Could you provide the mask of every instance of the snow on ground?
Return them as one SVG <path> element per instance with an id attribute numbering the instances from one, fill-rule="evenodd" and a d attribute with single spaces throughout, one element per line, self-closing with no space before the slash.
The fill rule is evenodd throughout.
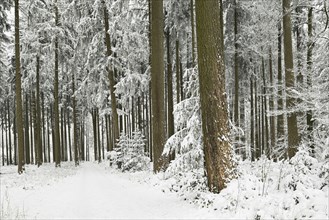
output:
<path id="1" fill-rule="evenodd" d="M 21 175 L 16 174 L 16 166 L 1 167 L 0 181 L 1 185 L 0 198 L 1 206 L 0 219 L 281 219 L 311 219 L 322 220 L 329 219 L 328 209 L 329 205 L 327 180 L 318 175 L 323 166 L 314 159 L 301 154 L 290 162 L 274 162 L 264 158 L 256 162 L 241 162 L 238 168 L 239 178 L 230 182 L 227 187 L 219 194 L 213 194 L 194 190 L 190 192 L 173 190 L 173 184 L 177 188 L 185 188 L 178 185 L 175 179 L 165 179 L 163 173 L 153 175 L 150 171 L 131 173 L 123 173 L 108 167 L 108 163 L 100 163 L 86 162 L 77 167 L 72 163 L 62 163 L 62 168 L 55 168 L 53 164 L 45 164 L 38 168 L 34 166 L 27 166 L 25 174 Z M 329 171 L 325 170 L 324 175 L 328 175 Z"/>
<path id="2" fill-rule="evenodd" d="M 174 194 L 166 194 L 157 188 L 136 180 L 130 174 L 120 174 L 114 171 L 107 169 L 104 164 L 84 163 L 79 168 L 75 168 L 72 164 L 63 163 L 62 168 L 56 168 L 52 165 L 44 165 L 38 169 L 28 165 L 26 174 L 19 176 L 15 172 L 17 167 L 1 167 L 1 219 L 23 218 L 28 219 L 129 219 L 187 219 L 216 218 L 219 213 L 211 212 L 206 209 L 201 210 L 196 206 L 183 201 Z"/>

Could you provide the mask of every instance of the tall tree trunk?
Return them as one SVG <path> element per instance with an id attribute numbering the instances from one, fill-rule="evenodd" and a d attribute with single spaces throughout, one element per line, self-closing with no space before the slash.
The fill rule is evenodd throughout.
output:
<path id="1" fill-rule="evenodd" d="M 9 155 L 9 151 L 8 138 L 8 131 L 7 116 L 8 118 L 7 114 L 6 105 L 5 103 L 4 109 L 5 113 L 5 130 L 6 146 L 6 159 L 7 165 L 10 165 Z M 6 101 L 4 102 L 6 103 Z"/>
<path id="2" fill-rule="evenodd" d="M 19 24 L 19 0 L 15 0 L 15 52 L 16 78 L 15 82 L 16 102 L 17 127 L 18 145 L 18 158 L 19 156 L 18 165 L 18 174 L 22 174 L 24 170 L 24 145 L 23 126 L 24 128 L 23 121 L 22 97 L 21 90 L 21 76 L 20 69 L 21 71 L 20 64 L 20 45 Z"/>
<path id="3" fill-rule="evenodd" d="M 4 137 L 5 139 L 4 134 L 4 116 L 3 109 L 1 109 L 1 144 L 2 148 L 1 146 L 2 150 L 2 166 L 6 165 L 5 164 L 5 148 Z"/>
<path id="4" fill-rule="evenodd" d="M 298 5 L 297 5 L 295 10 L 296 12 L 297 21 L 296 24 L 296 34 L 297 52 L 297 83 L 300 85 L 302 85 L 303 81 L 302 68 L 302 18 L 301 20 L 302 12 L 302 6 Z"/>
<path id="5" fill-rule="evenodd" d="M 251 108 L 250 117 L 250 145 L 251 157 L 251 161 L 254 161 L 255 159 L 255 147 L 254 138 L 255 134 L 254 117 L 255 119 L 254 110 L 254 92 L 253 85 L 254 83 L 251 75 L 250 80 L 250 104 Z"/>
<path id="6" fill-rule="evenodd" d="M 170 32 L 168 28 L 166 35 L 167 41 L 166 40 L 167 46 L 167 89 L 168 93 L 167 104 L 168 111 L 167 109 L 168 117 L 168 127 L 167 131 L 168 133 L 168 137 L 171 137 L 174 133 L 174 124 L 173 105 L 173 97 L 172 72 L 172 66 L 170 58 L 171 57 L 170 52 Z M 175 156 L 174 152 L 171 152 L 170 156 L 169 154 L 169 159 L 172 160 L 173 160 Z M 193 0 L 190 1 L 193 3 Z M 194 55 L 193 58 L 194 60 Z M 193 64 L 193 59 L 192 62 Z"/>
<path id="7" fill-rule="evenodd" d="M 55 132 L 54 138 L 55 138 L 54 143 L 55 159 L 54 157 L 56 167 L 60 167 L 61 156 L 60 153 L 60 133 L 59 106 L 59 55 L 59 47 L 58 36 L 56 36 L 55 39 L 55 66 L 54 87 L 54 122 L 55 126 L 54 134 Z M 56 27 L 59 27 L 60 23 L 59 18 L 59 13 L 58 9 L 57 0 L 55 0 L 55 21 Z"/>
<path id="8" fill-rule="evenodd" d="M 92 113 L 93 129 L 93 136 L 94 140 L 93 138 L 94 144 L 94 160 L 97 161 L 97 157 L 98 153 L 97 144 L 98 143 L 97 138 L 98 137 L 97 134 L 97 125 L 96 110 L 95 108 L 92 109 Z"/>
<path id="9" fill-rule="evenodd" d="M 36 164 L 37 162 L 35 156 L 34 156 L 35 154 L 34 153 L 36 149 L 35 150 L 34 143 L 34 138 L 32 137 L 34 137 L 33 133 L 34 135 L 33 122 L 33 101 L 32 92 L 31 92 L 30 96 L 29 111 L 30 109 L 29 114 L 30 112 L 29 116 L 30 116 L 29 120 L 30 126 L 29 125 L 30 129 L 30 133 L 29 131 L 30 137 L 30 146 L 31 160 L 31 164 Z M 35 160 L 33 159 L 35 158 Z"/>
<path id="10" fill-rule="evenodd" d="M 42 108 L 41 106 L 42 120 L 42 136 L 43 144 L 42 142 L 43 148 L 43 152 L 44 162 L 48 162 L 47 157 L 46 139 L 45 122 L 45 116 L 44 99 L 44 94 L 45 93 L 41 92 L 41 104 Z"/>
<path id="11" fill-rule="evenodd" d="M 29 122 L 28 99 L 28 93 L 26 93 L 25 96 L 25 121 L 24 119 L 25 126 L 24 131 L 25 129 L 25 137 L 24 141 L 25 151 L 25 162 L 26 164 L 30 164 L 30 148 L 29 131 Z"/>
<path id="12" fill-rule="evenodd" d="M 312 2 L 313 1 L 309 0 L 310 5 L 308 9 L 308 34 L 307 53 L 307 68 L 308 72 L 307 77 L 307 86 L 310 90 L 312 87 L 312 63 L 313 41 L 313 9 Z M 308 110 L 307 113 L 307 125 L 308 137 L 310 145 L 311 150 L 311 154 L 314 155 L 314 147 L 313 128 L 313 117 L 312 110 Z"/>
<path id="13" fill-rule="evenodd" d="M 101 159 L 101 146 L 100 131 L 100 125 L 99 112 L 99 108 L 97 108 L 96 111 L 97 128 L 97 138 L 98 142 L 97 140 L 98 154 L 98 161 L 100 164 L 102 160 Z"/>
<path id="14" fill-rule="evenodd" d="M 179 41 L 180 40 L 176 39 L 176 100 L 178 104 L 181 101 L 180 96 L 180 92 L 181 88 L 180 83 L 180 77 L 181 73 L 180 72 L 180 65 L 179 48 Z"/>
<path id="15" fill-rule="evenodd" d="M 283 9 L 283 25 L 284 47 L 284 51 L 285 73 L 285 85 L 287 89 L 287 94 L 286 105 L 289 110 L 293 109 L 295 105 L 291 90 L 294 88 L 293 56 L 292 45 L 292 41 L 290 9 L 290 0 L 284 0 L 282 5 Z M 296 113 L 292 112 L 287 115 L 288 129 L 288 157 L 291 158 L 295 155 L 299 142 Z"/>
<path id="16" fill-rule="evenodd" d="M 43 161 L 42 141 L 41 136 L 41 124 L 40 105 L 40 59 L 38 55 L 37 54 L 36 61 L 36 95 L 35 108 L 36 112 L 35 125 L 35 137 L 36 135 L 35 142 L 35 148 L 39 150 L 37 150 L 38 154 L 38 158 L 37 161 L 38 167 L 42 165 Z"/>
<path id="17" fill-rule="evenodd" d="M 11 117 L 10 110 L 10 101 L 11 100 L 7 99 L 7 104 L 8 120 L 8 132 L 9 148 L 9 162 L 12 166 L 13 163 L 12 158 L 12 143 L 11 128 L 11 119 L 10 115 Z"/>
<path id="18" fill-rule="evenodd" d="M 270 94 L 269 109 L 271 113 L 273 115 L 274 107 L 274 82 L 273 71 L 272 56 L 272 52 L 270 47 L 269 52 L 269 63 L 270 81 L 270 85 L 271 87 L 270 92 L 271 90 Z M 275 127 L 275 117 L 271 114 L 270 118 L 270 140 L 271 156 L 273 156 L 273 152 L 275 145 L 276 138 Z"/>
<path id="19" fill-rule="evenodd" d="M 281 24 L 279 24 L 278 31 L 278 85 L 278 91 L 277 106 L 277 110 L 280 112 L 277 117 L 277 130 L 278 146 L 283 145 L 284 139 L 284 124 L 285 126 L 284 118 L 284 114 L 282 113 L 283 109 L 283 91 L 284 89 L 282 71 L 282 35 L 281 37 L 282 31 Z M 281 155 L 276 155 L 279 156 Z"/>
<path id="20" fill-rule="evenodd" d="M 255 147 L 254 149 L 255 159 L 259 159 L 261 155 L 260 144 L 259 138 L 260 136 L 259 128 L 260 126 L 259 121 L 259 117 L 258 100 L 257 78 L 254 83 L 255 83 L 254 85 L 255 103 L 254 110 L 255 108 Z"/>
<path id="21" fill-rule="evenodd" d="M 268 119 L 267 112 L 268 114 L 267 101 L 267 87 L 265 71 L 265 61 L 263 57 L 262 58 L 262 69 L 263 77 L 262 75 L 263 81 L 263 110 L 264 118 L 263 116 L 264 126 L 263 132 L 264 134 L 264 152 L 268 157 L 269 155 L 270 150 L 269 145 L 269 132 Z"/>
<path id="22" fill-rule="evenodd" d="M 48 148 L 47 153 L 48 160 L 49 164 L 51 162 L 50 151 L 50 129 L 51 123 L 50 125 L 51 120 L 51 116 L 49 110 L 49 108 L 47 108 L 47 150 Z"/>
<path id="23" fill-rule="evenodd" d="M 232 160 L 232 147 L 229 141 L 228 112 L 225 85 L 224 61 L 221 56 L 222 52 L 220 35 L 220 14 L 219 5 L 217 0 L 196 0 L 196 18 L 197 40 L 198 61 L 200 89 L 202 120 L 203 146 L 204 144 L 205 164 L 209 188 L 211 192 L 219 193 L 225 187 L 227 182 L 231 177 L 230 171 L 233 167 Z"/>
<path id="24" fill-rule="evenodd" d="M 158 172 L 161 170 L 162 166 L 165 161 L 161 156 L 162 154 L 165 142 L 165 124 L 166 126 L 165 120 L 164 97 L 164 49 L 163 44 L 164 40 L 163 31 L 163 0 L 153 0 L 151 6 L 152 7 L 151 12 L 151 28 L 152 32 L 151 39 L 152 43 L 151 72 L 151 77 L 152 85 L 151 83 L 152 103 L 152 117 L 153 153 L 153 168 L 154 172 Z"/>
<path id="25" fill-rule="evenodd" d="M 16 117 L 17 119 L 16 114 L 14 110 L 13 130 L 14 146 L 14 164 L 15 166 L 18 165 L 17 160 L 18 160 L 17 155 L 17 128 Z M 16 104 L 15 102 L 17 101 L 14 101 L 14 109 L 16 109 Z M 23 111 L 24 104 L 25 103 L 22 103 L 22 109 Z M 23 125 L 24 123 L 24 118 L 23 120 Z M 24 134 L 24 129 L 23 131 L 23 136 Z M 23 102 L 23 100 L 21 101 Z"/>
<path id="26" fill-rule="evenodd" d="M 77 128 L 78 130 L 77 119 L 76 101 L 75 94 L 75 74 L 73 70 L 72 72 L 72 103 L 73 111 L 72 115 L 73 119 L 73 141 L 74 153 L 74 157 L 75 165 L 78 166 L 79 164 L 78 144 L 78 133 Z M 70 150 L 70 159 L 71 157 L 71 148 Z"/>
<path id="27" fill-rule="evenodd" d="M 70 114 L 70 110 L 68 107 L 67 112 L 67 116 L 68 132 L 68 138 L 69 154 L 69 160 L 72 161 L 72 150 L 71 135 L 71 127 Z M 74 97 L 74 92 L 73 95 Z M 70 101 L 70 98 L 69 99 Z"/>
<path id="28" fill-rule="evenodd" d="M 113 126 L 112 125 L 113 133 L 113 137 L 115 143 L 119 137 L 119 127 L 117 109 L 117 104 L 115 95 L 114 90 L 115 83 L 113 67 L 108 67 L 108 71 L 109 83 L 111 99 L 112 120 Z M 104 15 L 105 33 L 105 37 L 107 52 L 106 56 L 107 55 L 108 57 L 112 56 L 111 41 L 109 31 L 109 23 L 108 12 L 105 4 L 105 2 L 103 6 L 104 8 Z"/>
<path id="29" fill-rule="evenodd" d="M 238 25 L 237 20 L 238 13 L 237 12 L 237 0 L 234 0 L 234 83 L 234 122 L 235 126 L 239 127 L 240 126 L 239 123 L 239 71 L 238 56 L 237 29 Z M 236 141 L 239 142 L 239 135 L 236 136 Z"/>
<path id="30" fill-rule="evenodd" d="M 194 14 L 194 0 L 190 0 L 190 5 L 191 9 L 190 7 L 191 19 L 191 26 L 192 42 L 192 67 L 196 66 L 195 65 L 195 31 Z"/>

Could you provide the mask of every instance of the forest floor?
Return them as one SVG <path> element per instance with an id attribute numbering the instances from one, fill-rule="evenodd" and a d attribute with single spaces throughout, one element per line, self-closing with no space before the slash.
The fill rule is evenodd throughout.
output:
<path id="1" fill-rule="evenodd" d="M 216 213 L 205 209 L 201 209 L 180 199 L 176 195 L 162 192 L 159 188 L 153 187 L 140 180 L 141 176 L 134 178 L 134 175 L 128 174 L 123 174 L 107 168 L 105 164 L 101 164 L 85 162 L 78 169 L 71 163 L 62 163 L 62 167 L 56 169 L 53 164 L 45 164 L 38 168 L 30 165 L 26 167 L 26 173 L 20 176 L 16 172 L 17 167 L 13 166 L 7 167 L 1 167 L 1 212 L 0 219 L 178 219 L 185 219 L 216 218 Z"/>
<path id="2" fill-rule="evenodd" d="M 40 167 L 33 165 L 26 166 L 26 172 L 18 176 L 16 166 L 0 166 L 0 219 L 6 220 L 19 219 L 114 219 L 260 219 L 281 219 L 308 219 L 325 220 L 329 219 L 329 172 L 329 162 L 319 162 L 301 151 L 295 158 L 290 161 L 273 162 L 264 157 L 255 162 L 241 161 L 237 168 L 238 178 L 231 181 L 226 188 L 222 190 L 220 194 L 214 194 L 194 188 L 190 191 L 184 191 L 189 184 L 183 177 L 165 179 L 163 173 L 155 175 L 150 171 L 131 173 L 125 173 L 109 167 L 108 162 L 83 162 L 80 166 L 76 167 L 73 162 L 62 163 L 61 168 L 55 168 L 54 164 L 44 164 Z"/>

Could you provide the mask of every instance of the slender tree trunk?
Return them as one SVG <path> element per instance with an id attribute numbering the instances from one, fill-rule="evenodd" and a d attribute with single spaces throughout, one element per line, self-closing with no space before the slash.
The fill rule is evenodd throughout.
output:
<path id="1" fill-rule="evenodd" d="M 166 40 L 167 46 L 167 89 L 168 93 L 167 104 L 168 111 L 167 109 L 168 117 L 168 127 L 167 131 L 168 133 L 168 137 L 171 137 L 174 133 L 174 124 L 173 105 L 173 96 L 172 71 L 172 66 L 170 58 L 171 57 L 170 52 L 170 32 L 168 28 L 166 35 L 167 41 Z M 175 159 L 175 153 L 173 152 L 171 152 L 169 156 L 170 161 Z M 191 0 L 192 6 L 193 8 L 193 0 Z M 194 54 L 193 57 L 192 64 L 194 61 Z M 192 51 L 194 51 L 193 47 L 192 46 Z"/>
<path id="2" fill-rule="evenodd" d="M 251 161 L 254 161 L 255 159 L 255 147 L 254 138 L 255 134 L 254 117 L 255 119 L 254 110 L 254 92 L 253 85 L 254 83 L 251 75 L 250 80 L 250 104 L 251 108 L 250 117 L 250 138 L 251 142 L 250 145 L 251 157 Z"/>
<path id="3" fill-rule="evenodd" d="M 6 145 L 6 158 L 7 166 L 11 165 L 10 164 L 9 153 L 8 136 L 8 129 L 7 118 L 7 114 L 6 105 L 4 106 L 5 116 L 5 129 Z M 6 101 L 5 102 L 6 104 Z"/>
<path id="4" fill-rule="evenodd" d="M 49 108 L 47 108 L 47 145 L 48 149 L 47 153 L 48 159 L 49 164 L 51 162 L 50 151 L 50 126 L 52 126 L 50 122 L 52 121 L 51 118 L 52 118 L 50 112 L 49 113 Z"/>
<path id="5" fill-rule="evenodd" d="M 296 12 L 297 21 L 296 24 L 296 34 L 297 52 L 297 83 L 300 85 L 302 85 L 303 81 L 302 68 L 302 31 L 302 18 L 301 20 L 302 12 L 302 6 L 297 5 L 295 10 Z"/>
<path id="6" fill-rule="evenodd" d="M 96 118 L 97 124 L 96 122 L 97 128 L 97 140 L 98 156 L 98 161 L 100 164 L 102 160 L 101 159 L 101 147 L 100 132 L 100 125 L 99 112 L 99 108 L 97 108 L 96 111 Z"/>
<path id="7" fill-rule="evenodd" d="M 22 174 L 24 170 L 24 145 L 23 126 L 24 128 L 23 121 L 23 113 L 22 104 L 21 83 L 21 76 L 20 69 L 21 71 L 20 62 L 20 45 L 19 24 L 19 0 L 15 0 L 15 54 L 16 76 L 15 84 L 16 100 L 16 105 L 17 125 L 18 147 L 18 154 L 19 158 L 18 163 L 18 174 Z"/>
<path id="8" fill-rule="evenodd" d="M 72 115 L 73 119 L 73 141 L 74 153 L 74 157 L 75 165 L 77 166 L 79 165 L 79 161 L 78 144 L 78 133 L 77 128 L 78 130 L 77 119 L 76 101 L 75 94 L 75 74 L 73 70 L 72 73 L 72 103 L 73 111 Z M 70 158 L 72 157 L 71 152 L 71 148 L 70 151 Z"/>
<path id="9" fill-rule="evenodd" d="M 55 126 L 54 135 L 54 143 L 55 159 L 54 157 L 56 167 L 60 167 L 61 156 L 60 153 L 60 135 L 59 108 L 59 57 L 59 44 L 57 35 L 55 38 L 55 66 L 54 87 L 54 122 Z M 57 0 L 55 0 L 55 23 L 58 28 L 60 24 L 59 17 L 59 13 L 58 9 Z"/>
<path id="10" fill-rule="evenodd" d="M 119 127 L 117 109 L 117 104 L 114 89 L 115 82 L 113 69 L 112 67 L 108 67 L 108 73 L 110 89 L 111 101 L 112 119 L 113 127 L 112 125 L 113 133 L 113 138 L 115 142 L 119 137 Z M 107 55 L 108 57 L 112 56 L 111 41 L 109 31 L 109 23 L 108 12 L 105 4 L 105 2 L 103 6 L 104 8 L 104 14 L 105 34 L 105 39 L 107 51 Z"/>
<path id="11" fill-rule="evenodd" d="M 192 67 L 196 66 L 195 65 L 195 32 L 194 15 L 194 0 L 190 0 L 190 5 L 191 9 L 190 7 L 191 19 L 191 26 L 192 42 Z"/>
<path id="12" fill-rule="evenodd" d="M 1 109 L 1 144 L 2 148 L 1 146 L 2 152 L 2 166 L 6 165 L 5 164 L 5 148 L 4 137 L 5 139 L 4 134 L 4 116 L 3 109 Z"/>
<path id="13" fill-rule="evenodd" d="M 257 81 L 256 79 L 255 82 L 254 90 L 255 98 L 255 131 L 255 147 L 254 149 L 255 159 L 259 159 L 261 155 L 260 145 L 259 140 L 260 133 L 259 132 L 259 126 L 260 126 L 259 122 L 258 118 L 259 120 L 258 98 Z"/>
<path id="14" fill-rule="evenodd" d="M 239 127 L 240 126 L 239 123 L 239 72 L 238 53 L 238 45 L 237 40 L 238 42 L 237 35 L 238 34 L 237 31 L 238 24 L 237 17 L 238 16 L 237 9 L 237 0 L 234 0 L 234 83 L 234 122 L 235 126 Z M 236 136 L 236 141 L 239 142 L 239 135 Z"/>
<path id="15" fill-rule="evenodd" d="M 181 90 L 180 81 L 180 74 L 181 76 L 180 70 L 180 66 L 179 49 L 179 41 L 180 40 L 176 39 L 176 100 L 178 104 L 181 101 L 180 96 L 180 88 Z"/>
<path id="16" fill-rule="evenodd" d="M 8 118 L 8 132 L 9 148 L 9 162 L 12 166 L 13 163 L 12 158 L 12 143 L 11 128 L 11 119 L 10 115 L 11 117 L 10 110 L 10 102 L 8 98 L 7 102 L 7 106 Z"/>
<path id="17" fill-rule="evenodd" d="M 271 113 L 272 115 L 273 114 L 274 108 L 274 82 L 273 71 L 272 56 L 272 52 L 270 47 L 269 54 L 269 63 L 270 81 L 271 88 L 270 91 L 271 91 L 270 94 L 269 109 Z M 270 117 L 270 140 L 271 156 L 273 156 L 273 151 L 275 147 L 276 136 L 275 129 L 275 118 L 273 115 L 271 116 Z"/>
<path id="18" fill-rule="evenodd" d="M 28 93 L 26 93 L 25 98 L 25 121 L 24 119 L 25 125 L 25 143 L 25 160 L 26 164 L 30 164 L 30 148 L 29 131 L 29 125 L 28 102 Z"/>
<path id="19" fill-rule="evenodd" d="M 196 0 L 196 17 L 197 39 L 198 62 L 199 72 L 200 92 L 201 104 L 203 141 L 205 158 L 205 165 L 207 176 L 209 189 L 213 192 L 218 193 L 225 187 L 228 180 L 232 177 L 230 172 L 233 167 L 232 160 L 232 147 L 229 141 L 228 112 L 225 85 L 224 61 L 221 56 L 222 52 L 220 35 L 220 12 L 219 5 L 217 0 Z"/>
<path id="20" fill-rule="evenodd" d="M 36 95 L 35 108 L 36 112 L 35 125 L 35 137 L 36 135 L 35 142 L 35 148 L 39 150 L 37 150 L 38 154 L 38 158 L 37 161 L 38 167 L 42 165 L 43 161 L 42 143 L 41 134 L 41 124 L 40 105 L 40 59 L 38 55 L 37 54 L 36 61 Z"/>
<path id="21" fill-rule="evenodd" d="M 65 157 L 64 155 L 65 151 L 64 146 L 64 113 L 63 115 L 64 110 L 63 107 L 60 107 L 60 147 L 61 151 L 60 149 L 61 155 L 61 161 L 65 161 Z"/>
<path id="22" fill-rule="evenodd" d="M 16 118 L 16 113 L 14 110 L 13 130 L 14 146 L 14 164 L 15 166 L 18 165 L 17 160 L 18 162 L 17 151 L 17 125 L 16 121 L 17 117 Z M 14 109 L 16 109 L 16 104 L 15 102 L 17 101 L 14 101 Z M 22 111 L 23 109 L 24 103 L 23 103 L 22 104 Z M 24 129 L 23 131 L 23 137 L 24 135 Z M 24 125 L 24 121 L 23 119 L 23 123 Z M 22 99 L 22 103 L 23 101 Z"/>
<path id="23" fill-rule="evenodd" d="M 307 86 L 309 89 L 312 88 L 312 67 L 313 63 L 312 62 L 313 42 L 313 30 L 312 32 L 313 26 L 313 9 L 312 2 L 313 1 L 309 0 L 310 8 L 309 6 L 308 13 L 308 34 L 307 53 L 307 70 L 308 74 L 307 75 Z M 314 147 L 313 128 L 313 117 L 312 110 L 308 110 L 307 113 L 307 127 L 308 137 L 310 145 L 311 150 L 311 154 L 314 155 Z"/>
<path id="24" fill-rule="evenodd" d="M 93 129 L 94 145 L 94 160 L 97 161 L 97 157 L 98 153 L 97 144 L 98 143 L 97 140 L 97 121 L 96 114 L 96 110 L 95 107 L 92 111 L 93 125 Z"/>
<path id="25" fill-rule="evenodd" d="M 42 120 L 42 136 L 43 144 L 42 142 L 43 148 L 43 152 L 44 162 L 48 162 L 47 157 L 46 139 L 45 122 L 45 116 L 44 99 L 44 94 L 45 93 L 41 92 L 41 104 L 42 108 L 41 106 Z"/>
<path id="26" fill-rule="evenodd" d="M 262 67 L 263 77 L 262 75 L 263 81 L 263 110 L 264 118 L 263 116 L 264 126 L 263 132 L 264 134 L 264 152 L 268 157 L 269 155 L 270 150 L 269 145 L 269 133 L 268 120 L 267 111 L 268 113 L 267 102 L 267 87 L 265 71 L 265 62 L 263 56 L 262 59 Z"/>
<path id="27" fill-rule="evenodd" d="M 282 113 L 283 109 L 283 93 L 284 85 L 283 87 L 282 66 L 282 38 L 281 36 L 282 32 L 281 28 L 281 24 L 279 24 L 278 31 L 278 85 L 279 83 L 277 103 L 278 107 L 277 107 L 279 112 L 280 112 L 277 117 L 277 128 L 278 146 L 279 146 L 283 144 L 284 134 L 284 114 Z"/>
<path id="28" fill-rule="evenodd" d="M 294 69 L 293 61 L 292 40 L 290 10 L 290 0 L 284 0 L 282 5 L 283 9 L 283 24 L 284 46 L 284 51 L 285 73 L 285 85 L 287 89 L 287 94 L 286 105 L 289 110 L 295 108 L 294 99 L 292 96 L 292 92 L 290 90 L 294 88 L 294 76 L 293 67 Z M 288 129 L 288 157 L 291 158 L 296 154 L 299 142 L 299 138 L 297 124 L 297 120 L 296 113 L 292 112 L 287 115 Z"/>
<path id="29" fill-rule="evenodd" d="M 37 163 L 34 152 L 35 152 L 34 140 L 33 136 L 34 138 L 33 121 L 33 99 L 32 92 L 31 92 L 30 96 L 29 111 L 30 109 L 29 113 L 30 112 L 29 116 L 30 116 L 29 120 L 30 124 L 30 146 L 31 160 L 31 164 L 35 164 Z M 35 158 L 35 160 L 33 159 Z"/>
<path id="30" fill-rule="evenodd" d="M 184 89 L 183 74 L 184 76 L 183 71 L 182 62 L 180 62 L 180 75 L 179 73 L 180 79 L 179 77 L 180 83 L 180 92 L 181 100 L 182 102 L 185 98 L 184 93 Z"/>

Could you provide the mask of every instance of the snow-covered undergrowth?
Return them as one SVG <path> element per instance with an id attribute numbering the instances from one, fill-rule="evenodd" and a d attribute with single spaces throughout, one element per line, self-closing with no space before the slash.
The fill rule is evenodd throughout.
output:
<path id="1" fill-rule="evenodd" d="M 328 176 L 328 161 L 323 163 L 319 162 L 314 158 L 309 156 L 307 152 L 300 150 L 296 156 L 289 161 L 283 161 L 275 162 L 264 157 L 255 162 L 245 161 L 241 161 L 237 168 L 239 175 L 237 179 L 232 180 L 220 194 L 213 194 L 206 191 L 203 187 L 197 186 L 195 182 L 189 182 L 188 179 L 195 179 L 195 174 L 189 173 L 182 174 L 181 179 L 177 179 L 171 178 L 164 181 L 156 181 L 165 192 L 176 192 L 185 200 L 197 204 L 201 207 L 214 210 L 219 213 L 221 218 L 256 219 L 329 219 Z M 182 179 L 186 179 L 185 185 Z M 161 179 L 160 173 L 157 178 Z"/>

